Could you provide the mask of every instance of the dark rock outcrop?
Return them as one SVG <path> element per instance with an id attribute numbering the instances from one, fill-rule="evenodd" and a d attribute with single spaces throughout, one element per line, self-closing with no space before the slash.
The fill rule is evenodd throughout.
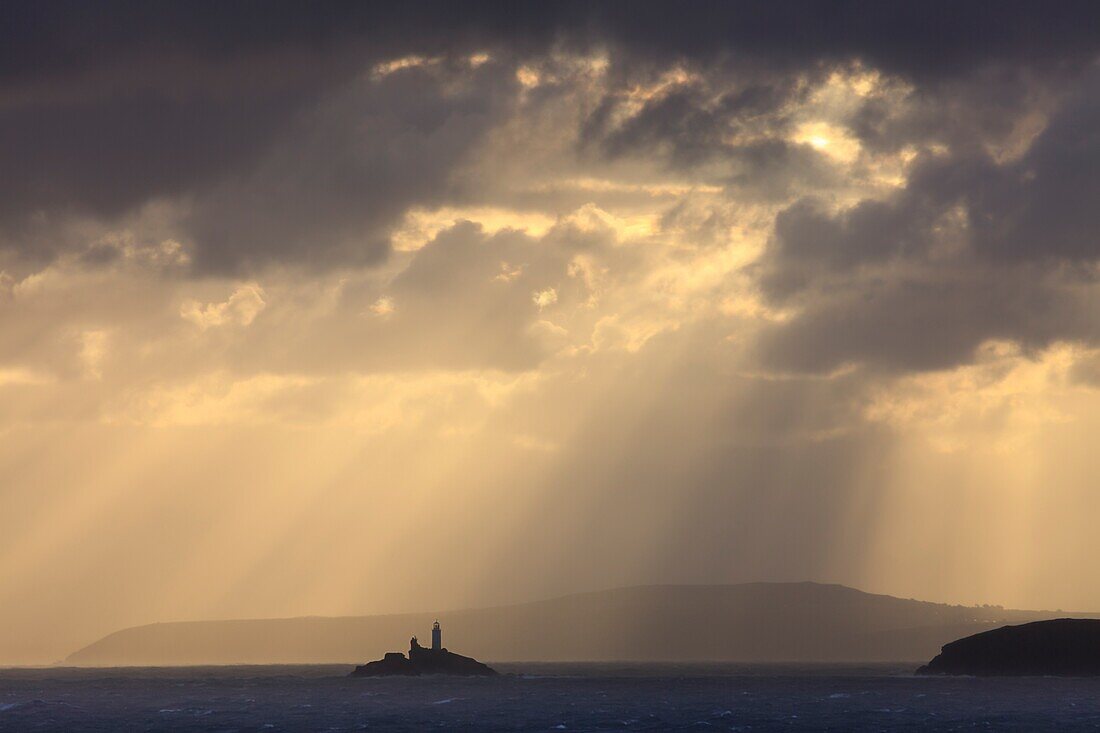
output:
<path id="1" fill-rule="evenodd" d="M 917 674 L 981 675 L 985 676 L 1010 675 L 1100 676 L 1100 620 L 1064 618 L 1003 627 L 966 637 L 943 646 L 940 654 L 917 670 Z"/>
<path id="2" fill-rule="evenodd" d="M 498 673 L 488 666 L 472 658 L 449 652 L 446 648 L 436 650 L 419 646 L 414 639 L 409 651 L 408 657 L 399 652 L 385 653 L 384 658 L 356 667 L 350 676 L 409 676 L 432 675 L 478 676 L 494 676 Z"/>

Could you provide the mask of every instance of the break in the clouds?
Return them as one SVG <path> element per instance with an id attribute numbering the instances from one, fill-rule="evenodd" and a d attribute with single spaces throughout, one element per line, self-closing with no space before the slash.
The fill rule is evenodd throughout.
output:
<path id="1" fill-rule="evenodd" d="M 1087 522 L 1096 457 L 1086 437 L 1100 415 L 1100 239 L 1096 238 L 1100 107 L 1096 5 L 1009 3 L 492 3 L 361 4 L 48 3 L 5 7 L 0 29 L 0 577 L 1 661 L 42 661 L 120 625 L 175 618 L 358 612 L 476 604 L 628 583 L 812 578 L 925 598 L 1055 607 L 1098 605 L 1084 557 L 1100 548 Z M 56 593 L 41 593 L 40 577 L 56 578 Z M 434 539 L 409 551 L 409 536 Z"/>

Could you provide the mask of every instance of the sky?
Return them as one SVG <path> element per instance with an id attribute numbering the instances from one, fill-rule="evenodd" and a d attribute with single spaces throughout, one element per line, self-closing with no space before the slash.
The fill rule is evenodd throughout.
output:
<path id="1" fill-rule="evenodd" d="M 482 606 L 634 584 L 819 580 L 922 600 L 1100 611 L 1096 568 L 1100 409 L 1100 43 L 1096 3 L 703 2 L 639 3 L 7 3 L 0 12 L 0 663 L 49 663 L 115 629 L 156 621 L 377 613 Z"/>

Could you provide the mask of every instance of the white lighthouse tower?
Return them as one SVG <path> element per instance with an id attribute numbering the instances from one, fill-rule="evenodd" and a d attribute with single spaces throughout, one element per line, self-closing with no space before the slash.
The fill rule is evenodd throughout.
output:
<path id="1" fill-rule="evenodd" d="M 431 648 L 437 651 L 441 649 L 441 628 L 438 620 L 436 620 L 433 625 L 432 630 L 432 641 Z"/>

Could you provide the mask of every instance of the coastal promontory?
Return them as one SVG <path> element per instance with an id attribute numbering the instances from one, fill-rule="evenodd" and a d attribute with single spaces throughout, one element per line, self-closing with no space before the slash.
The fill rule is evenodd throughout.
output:
<path id="1" fill-rule="evenodd" d="M 917 674 L 928 675 L 942 674 L 947 675 L 1001 676 L 1018 675 L 1057 676 L 1100 676 L 1100 620 L 1063 618 L 1002 627 L 963 638 L 943 646 L 940 654 L 917 670 Z"/>

